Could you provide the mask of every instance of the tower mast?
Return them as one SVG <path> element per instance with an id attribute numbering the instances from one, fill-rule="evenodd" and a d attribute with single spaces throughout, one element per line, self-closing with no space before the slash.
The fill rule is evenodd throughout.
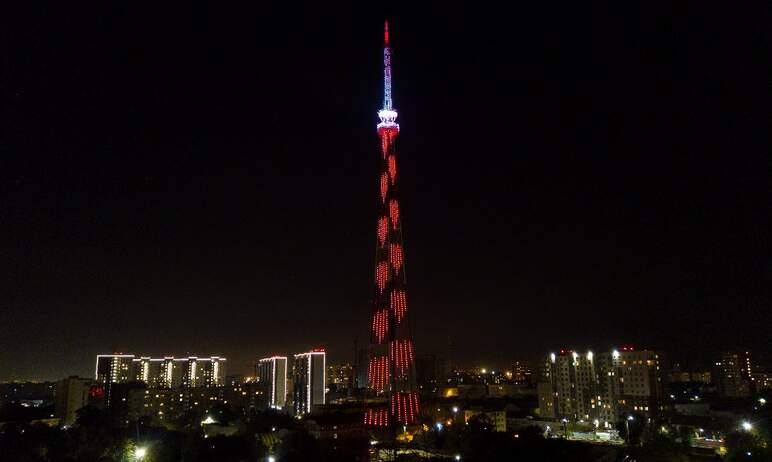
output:
<path id="1" fill-rule="evenodd" d="M 415 372 L 415 357 L 408 319 L 401 216 L 398 195 L 398 179 L 395 142 L 399 132 L 399 126 L 396 122 L 398 114 L 392 105 L 391 54 L 387 21 L 384 28 L 384 95 L 383 108 L 378 111 L 379 122 L 377 128 L 381 144 L 378 208 L 376 251 L 375 282 L 371 324 L 371 344 L 368 368 L 368 387 L 374 403 L 382 403 L 367 410 L 364 423 L 372 426 L 396 428 L 397 425 L 410 425 L 416 422 L 419 406 Z"/>

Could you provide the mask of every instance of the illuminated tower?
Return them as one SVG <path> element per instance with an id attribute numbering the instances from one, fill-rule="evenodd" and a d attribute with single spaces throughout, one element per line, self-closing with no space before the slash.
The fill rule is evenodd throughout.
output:
<path id="1" fill-rule="evenodd" d="M 398 196 L 399 177 L 397 171 L 395 143 L 399 130 L 396 111 L 392 106 L 391 83 L 391 51 L 389 43 L 389 30 L 386 22 L 384 32 L 384 107 L 377 113 L 380 119 L 377 128 L 381 144 L 379 176 L 379 186 L 374 295 L 371 322 L 371 344 L 368 368 L 368 387 L 376 402 L 382 402 L 380 406 L 372 406 L 365 415 L 365 425 L 380 426 L 408 425 L 415 423 L 419 407 L 414 364 L 414 349 L 407 315 L 406 286 L 402 232 Z"/>

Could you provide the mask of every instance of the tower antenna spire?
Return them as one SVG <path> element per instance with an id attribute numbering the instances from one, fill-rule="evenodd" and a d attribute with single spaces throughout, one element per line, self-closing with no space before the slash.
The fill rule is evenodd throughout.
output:
<path id="1" fill-rule="evenodd" d="M 384 44 L 383 53 L 384 75 L 384 98 L 383 107 L 378 114 L 381 122 L 377 127 L 387 126 L 399 128 L 396 123 L 397 113 L 393 108 L 392 96 L 391 67 L 391 50 L 389 42 L 389 30 L 388 19 L 384 24 Z"/>

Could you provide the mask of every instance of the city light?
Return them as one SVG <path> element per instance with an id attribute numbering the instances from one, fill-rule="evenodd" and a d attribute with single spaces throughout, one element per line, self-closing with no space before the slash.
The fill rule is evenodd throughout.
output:
<path id="1" fill-rule="evenodd" d="M 741 428 L 745 431 L 750 431 L 753 429 L 753 425 L 748 421 L 743 421 L 741 424 Z"/>
<path id="2" fill-rule="evenodd" d="M 143 447 L 137 447 L 135 450 L 134 455 L 136 460 L 141 460 L 145 457 L 147 453 L 147 449 Z"/>
<path id="3" fill-rule="evenodd" d="M 459 410 L 460 409 L 456 406 L 452 406 L 454 407 L 452 409 L 453 413 L 457 413 Z"/>
<path id="4" fill-rule="evenodd" d="M 268 456 L 267 461 L 268 462 L 276 462 L 276 458 L 273 456 Z"/>
<path id="5" fill-rule="evenodd" d="M 761 405 L 765 405 L 767 401 L 766 400 L 765 398 L 759 398 L 758 401 Z"/>
<path id="6" fill-rule="evenodd" d="M 456 456 L 455 454 L 455 459 L 456 461 L 460 461 L 461 459 L 461 457 L 458 453 Z"/>

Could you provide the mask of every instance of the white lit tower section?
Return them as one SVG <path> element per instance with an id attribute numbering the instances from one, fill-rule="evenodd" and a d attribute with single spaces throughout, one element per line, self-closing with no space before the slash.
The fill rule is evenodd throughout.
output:
<path id="1" fill-rule="evenodd" d="M 276 409 L 283 409 L 286 403 L 287 387 L 287 356 L 274 356 L 272 357 L 260 359 L 257 365 L 257 378 L 259 382 L 266 383 L 269 395 L 269 407 Z"/>
<path id="2" fill-rule="evenodd" d="M 309 352 L 294 355 L 294 369 L 293 378 L 294 388 L 293 392 L 294 404 L 294 415 L 299 416 L 311 413 L 314 406 L 325 405 L 326 385 L 326 354 L 324 349 L 315 349 Z"/>
<path id="3" fill-rule="evenodd" d="M 408 312 L 402 231 L 399 197 L 399 180 L 395 144 L 399 131 L 399 126 L 396 121 L 398 115 L 392 104 L 391 71 L 391 49 L 389 43 L 389 31 L 387 22 L 384 29 L 384 98 L 383 107 L 378 113 L 379 121 L 377 128 L 380 140 L 379 185 L 374 295 L 372 304 L 370 355 L 368 367 L 368 387 L 371 397 L 368 401 L 382 404 L 370 406 L 365 415 L 365 424 L 380 427 L 415 424 L 419 408 L 414 362 L 415 354 L 408 321 Z"/>

